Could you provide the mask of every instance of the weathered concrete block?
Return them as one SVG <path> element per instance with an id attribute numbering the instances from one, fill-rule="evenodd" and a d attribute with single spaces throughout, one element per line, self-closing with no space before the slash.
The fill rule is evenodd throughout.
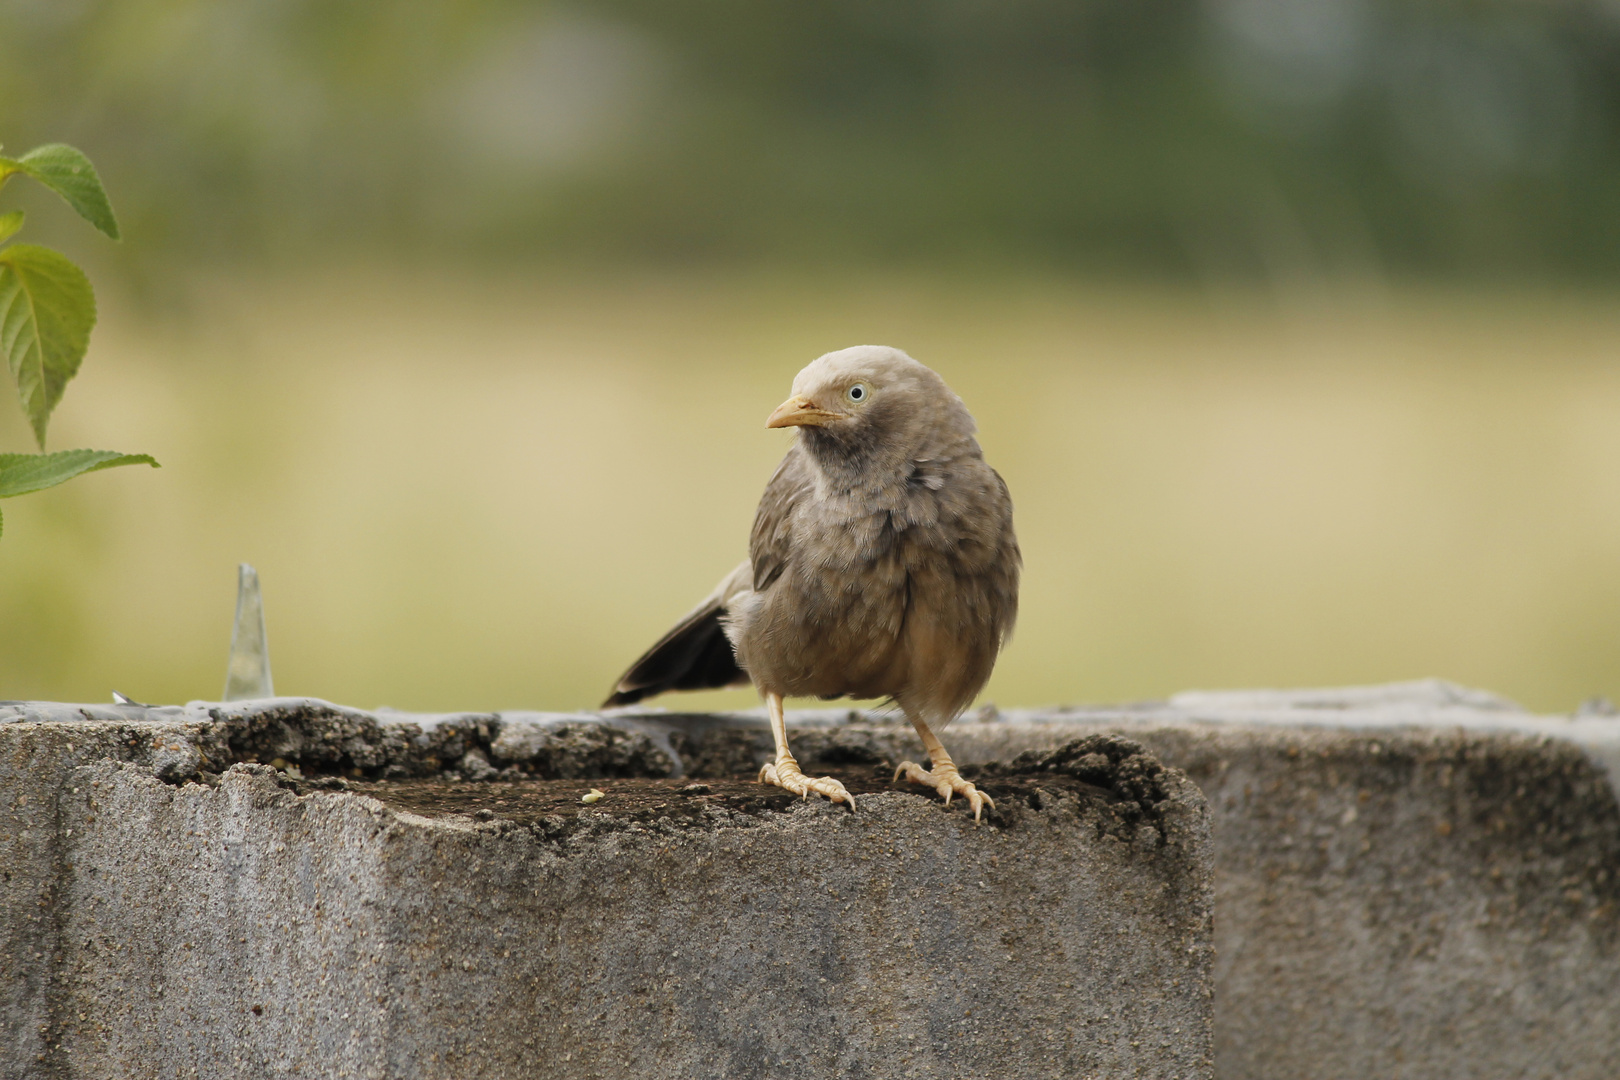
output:
<path id="1" fill-rule="evenodd" d="M 1429 682 L 1345 690 L 1182 695 L 1151 716 L 1120 716 L 1115 724 L 1191 774 L 1210 798 L 1217 855 L 1217 1061 L 1222 1078 L 1404 1076 L 1429 1078 L 1524 1077 L 1596 1080 L 1620 1075 L 1620 815 L 1612 771 L 1620 764 L 1620 723 L 1611 717 L 1538 717 L 1481 692 Z"/>
<path id="2" fill-rule="evenodd" d="M 1217 1057 L 1222 1078 L 1406 1076 L 1430 1078 L 1531 1077 L 1592 1080 L 1620 1076 L 1620 815 L 1604 772 L 1571 743 L 1514 735 L 1415 730 L 1356 733 L 1328 730 L 1234 729 L 1143 732 L 1141 737 L 1194 776 L 1212 802 L 1218 866 Z"/>
<path id="3" fill-rule="evenodd" d="M 980 776 L 1003 808 L 982 830 L 934 835 L 921 827 L 958 828 L 960 811 L 926 817 L 938 804 L 870 780 L 884 765 L 919 753 L 912 731 L 898 718 L 830 709 L 792 715 L 794 747 L 808 766 L 838 771 L 876 811 L 902 805 L 892 848 L 923 870 L 934 863 L 910 856 L 959 843 L 967 865 L 1006 868 L 1002 845 L 1039 835 L 1015 817 L 1066 784 L 1082 818 L 1135 851 L 1129 786 L 1108 780 L 1110 796 L 1088 803 L 1084 764 L 1050 752 L 1084 735 L 1122 733 L 1188 773 L 1209 797 L 1215 860 L 1215 1069 L 1226 1080 L 1363 1076 L 1605 1078 L 1620 1075 L 1620 814 L 1620 719 L 1595 711 L 1572 717 L 1536 717 L 1488 694 L 1427 682 L 1346 690 L 1198 694 L 1127 708 L 981 712 L 951 726 L 948 743 L 963 764 L 1016 763 Z M 753 785 L 704 780 L 727 817 L 717 824 L 681 808 L 678 779 L 637 781 L 668 787 L 667 809 L 618 810 L 619 781 L 591 840 L 548 808 L 484 805 L 494 791 L 545 790 L 544 777 L 731 777 L 754 770 L 771 746 L 762 716 L 659 713 L 372 715 L 308 700 L 159 709 L 0 704 L 0 854 L 7 874 L 0 886 L 0 1075 L 69 1075 L 75 1045 L 103 1054 L 112 1037 L 68 1030 L 78 1014 L 69 996 L 86 983 L 83 938 L 67 932 L 66 915 L 106 907 L 77 900 L 84 864 L 69 841 L 70 792 L 74 768 L 115 760 L 141 764 L 146 790 L 217 799 L 232 761 L 278 762 L 309 806 L 351 783 L 350 801 L 393 784 L 381 829 L 507 837 L 500 857 L 444 847 L 481 866 L 451 876 L 469 898 L 493 865 L 545 866 L 577 848 L 608 882 L 633 856 L 606 857 L 606 828 L 657 850 L 656 835 L 766 838 L 759 828 L 821 830 L 834 851 L 879 817 L 856 826 Z M 354 924 L 409 893 L 408 861 L 385 845 L 362 858 L 381 886 Z M 887 1006 L 923 1047 L 924 998 L 939 991 L 920 964 L 906 982 L 916 996 Z M 800 840 L 747 850 L 734 838 L 725 876 L 769 888 L 749 867 L 780 857 Z M 470 958 L 484 955 L 440 926 L 473 922 L 433 902 L 425 889 L 426 924 Z M 962 931 L 991 934 L 961 897 L 926 908 Z M 919 883 L 893 865 L 862 896 L 899 896 Z M 955 1060 L 919 1055 L 876 1071 L 950 1074 Z M 797 919 L 825 901 L 813 886 L 770 900 Z M 890 941 L 926 940 L 894 910 L 881 916 Z M 990 976 L 1011 983 L 1027 955 L 1010 947 Z M 845 1017 L 835 1031 L 851 1045 L 879 1030 Z M 605 982 L 579 1005 L 612 1019 Z M 649 912 L 609 889 L 604 910 Z M 403 797 L 412 783 L 438 792 L 430 807 Z M 404 942 L 411 915 L 396 913 L 388 941 Z M 447 1012 L 466 1034 L 477 1030 L 462 1003 Z M 805 1017 L 752 1031 L 809 1031 Z M 792 982 L 770 986 L 777 999 L 798 1001 Z M 443 1061 L 443 1031 L 388 1040 L 432 1039 Z M 1112 909 L 1077 900 L 1074 908 L 1113 918 Z M 329 963 L 320 973 L 330 987 L 344 966 Z M 1096 1075 L 1136 1068 L 1122 1058 Z"/>
<path id="4" fill-rule="evenodd" d="M 1620 719 L 1612 715 L 1533 716 L 1494 695 L 1428 680 L 1380 687 L 1188 694 L 1134 707 L 981 713 L 952 725 L 949 744 L 959 763 L 1010 761 L 1025 752 L 1047 753 L 1083 731 L 1123 732 L 1188 774 L 1209 797 L 1216 854 L 1216 1061 L 1222 1080 L 1406 1076 L 1445 1080 L 1497 1076 L 1600 1080 L 1620 1075 L 1620 812 L 1614 789 L 1620 774 Z M 793 742 L 808 766 L 894 761 L 916 752 L 909 725 L 872 717 L 796 731 Z M 699 728 L 693 761 L 745 743 L 757 754 L 770 746 L 754 729 Z"/>
<path id="5" fill-rule="evenodd" d="M 569 812 L 523 813 L 514 807 L 549 782 L 386 781 L 381 774 L 428 758 L 460 770 L 431 724 L 383 734 L 392 750 L 375 755 L 289 715 L 245 725 L 227 714 L 201 719 L 194 710 L 171 721 L 108 719 L 3 723 L 11 830 L 33 821 L 32 845 L 6 871 L 34 877 L 40 921 L 26 923 L 33 955 L 7 958 L 8 972 L 34 985 L 4 1002 L 15 1041 L 0 1056 L 4 1076 L 107 1077 L 177 1075 L 443 1077 L 846 1076 L 1210 1076 L 1211 890 L 1207 812 L 1197 788 L 1119 739 L 1096 738 L 1080 759 L 1035 762 L 1031 776 L 998 779 L 999 820 L 978 828 L 959 809 L 901 791 L 862 794 L 859 814 L 736 783 L 682 796 L 679 780 L 624 781 L 607 801 L 584 808 L 567 780 Z M 158 779 L 148 744 L 198 746 L 199 783 Z M 461 725 L 462 752 L 500 763 L 501 719 Z M 390 785 L 478 806 L 477 814 L 414 812 Z M 668 792 L 669 806 L 643 798 L 636 813 L 614 808 L 640 784 Z M 232 744 L 288 765 L 226 764 Z M 584 754 L 625 741 L 581 739 Z M 43 816 L 17 799 L 30 789 Z"/>

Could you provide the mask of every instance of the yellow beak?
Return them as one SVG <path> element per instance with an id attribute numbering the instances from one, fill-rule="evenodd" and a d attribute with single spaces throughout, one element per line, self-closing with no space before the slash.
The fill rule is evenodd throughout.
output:
<path id="1" fill-rule="evenodd" d="M 842 418 L 842 414 L 829 412 L 818 408 L 813 401 L 801 395 L 795 395 L 776 408 L 767 420 L 766 428 L 781 428 L 791 426 L 824 426 L 831 422 Z"/>

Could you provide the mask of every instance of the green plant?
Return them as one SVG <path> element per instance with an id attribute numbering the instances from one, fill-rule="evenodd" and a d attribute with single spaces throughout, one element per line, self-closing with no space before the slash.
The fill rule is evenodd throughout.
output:
<path id="1" fill-rule="evenodd" d="M 0 499 L 49 488 L 88 472 L 123 465 L 159 465 L 150 455 L 84 449 L 43 453 L 48 419 L 82 362 L 96 318 L 95 297 L 88 279 L 79 267 L 55 250 L 31 244 L 8 244 L 0 249 L 0 352 L 4 354 L 41 453 L 0 454 Z M 0 157 L 0 189 L 14 175 L 29 176 L 62 197 L 82 217 L 114 241 L 120 237 L 116 220 L 100 179 L 88 158 L 76 149 L 61 143 L 39 147 L 16 159 Z M 0 245 L 10 240 L 24 224 L 23 211 L 0 214 Z"/>

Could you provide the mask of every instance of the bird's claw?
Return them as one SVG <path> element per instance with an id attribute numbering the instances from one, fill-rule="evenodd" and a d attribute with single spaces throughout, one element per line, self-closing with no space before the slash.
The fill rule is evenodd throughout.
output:
<path id="1" fill-rule="evenodd" d="M 811 778 L 805 775 L 794 760 L 766 764 L 759 772 L 759 782 L 778 786 L 806 798 L 813 792 L 828 798 L 832 803 L 846 802 L 852 811 L 856 810 L 855 800 L 840 781 L 830 777 Z"/>
<path id="2" fill-rule="evenodd" d="M 967 800 L 973 809 L 975 822 L 980 822 L 983 808 L 987 806 L 994 811 L 995 807 L 993 799 L 977 789 L 973 783 L 963 778 L 953 764 L 936 765 L 932 771 L 925 770 L 914 762 L 904 761 L 896 768 L 893 780 L 898 781 L 903 777 L 911 782 L 931 787 L 943 797 L 944 802 L 948 807 L 953 796 L 959 794 Z"/>

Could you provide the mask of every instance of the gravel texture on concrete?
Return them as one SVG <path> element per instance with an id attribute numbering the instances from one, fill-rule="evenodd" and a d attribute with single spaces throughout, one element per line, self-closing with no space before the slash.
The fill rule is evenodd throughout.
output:
<path id="1" fill-rule="evenodd" d="M 395 720 L 317 704 L 274 702 L 256 709 L 175 710 L 166 716 L 87 708 L 75 717 L 0 705 L 0 806 L 6 893 L 2 1075 L 24 1077 L 196 1075 L 410 1077 L 1211 1076 L 1212 889 L 1207 809 L 1199 790 L 1128 740 L 1108 735 L 985 782 L 1002 804 L 994 819 L 977 828 L 963 808 L 868 780 L 858 813 L 728 780 L 678 779 L 667 733 L 569 718 L 506 724 L 500 716 Z M 580 776 L 602 776 L 603 800 L 579 803 Z"/>

